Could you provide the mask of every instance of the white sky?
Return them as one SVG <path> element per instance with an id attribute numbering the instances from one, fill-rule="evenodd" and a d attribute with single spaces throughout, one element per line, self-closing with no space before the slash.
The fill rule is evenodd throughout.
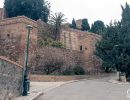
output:
<path id="1" fill-rule="evenodd" d="M 72 18 L 78 19 L 87 18 L 90 24 L 97 20 L 101 20 L 104 21 L 105 24 L 109 24 L 110 21 L 116 19 L 116 20 L 120 20 L 121 18 L 121 13 L 122 11 L 120 5 L 125 5 L 125 2 L 128 2 L 130 5 L 130 0 L 47 0 L 51 2 L 51 10 L 54 12 L 63 12 L 70 23 L 72 20 Z"/>
<path id="2" fill-rule="evenodd" d="M 116 20 L 120 20 L 121 16 L 121 12 L 122 12 L 120 5 L 124 5 L 126 1 L 127 2 L 130 4 L 130 0 L 46 0 L 50 2 L 51 2 L 51 11 L 54 12 L 60 12 L 64 13 L 69 22 L 73 21 L 72 20 L 72 18 L 78 19 L 87 18 L 90 24 L 97 20 L 100 20 L 104 21 L 105 24 L 109 24 L 110 21 L 116 19 Z M 0 0 L 0 7 L 4 6 L 3 5 L 3 1 L 5 0 Z"/>

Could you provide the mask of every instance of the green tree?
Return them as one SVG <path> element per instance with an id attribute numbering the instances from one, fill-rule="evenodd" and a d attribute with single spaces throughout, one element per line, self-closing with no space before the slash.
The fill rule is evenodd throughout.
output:
<path id="1" fill-rule="evenodd" d="M 44 1 L 45 0 L 5 0 L 4 5 L 5 11 L 6 9 L 7 17 L 11 18 L 10 17 L 22 16 L 23 15 L 28 17 L 34 20 L 42 19 L 45 23 L 46 22 L 48 21 L 48 17 L 50 12 L 50 5 L 49 3 Z"/>
<path id="2" fill-rule="evenodd" d="M 64 18 L 65 15 L 63 13 L 59 12 L 57 14 L 56 12 L 53 16 L 52 14 L 50 18 L 50 23 L 55 26 L 54 27 L 55 32 L 54 30 L 55 40 L 57 40 L 59 41 L 60 40 L 61 26 L 63 22 L 66 22 L 66 18 Z"/>
<path id="3" fill-rule="evenodd" d="M 101 34 L 105 31 L 105 27 L 104 22 L 103 22 L 99 20 L 98 20 L 93 23 L 95 24 L 92 24 L 91 31 L 92 32 L 97 34 Z"/>
<path id="4" fill-rule="evenodd" d="M 122 13 L 122 17 L 121 22 L 124 27 L 127 31 L 128 32 L 130 33 L 130 5 L 127 4 L 129 3 L 126 3 L 125 8 L 122 6 L 121 7 L 123 12 Z"/>
<path id="5" fill-rule="evenodd" d="M 101 41 L 98 42 L 96 46 L 96 52 L 97 56 L 99 56 L 102 60 L 103 67 L 104 67 L 106 72 L 107 72 L 116 67 L 117 58 L 116 60 L 115 57 L 116 51 L 115 51 L 119 45 L 119 37 L 118 37 L 120 34 L 118 28 L 119 30 L 120 24 L 118 23 L 114 23 L 116 24 L 111 24 L 109 27 L 108 25 L 105 32 L 102 36 L 102 37 Z"/>
<path id="6" fill-rule="evenodd" d="M 89 27 L 88 19 L 83 19 L 82 21 L 81 30 L 86 31 L 90 30 L 90 25 Z"/>
<path id="7" fill-rule="evenodd" d="M 126 78 L 129 79 L 130 75 L 130 28 L 129 30 L 130 26 L 130 16 L 129 18 L 130 10 L 130 6 L 126 3 L 125 9 L 123 6 L 122 8 L 123 12 L 122 13 L 122 18 L 121 22 L 116 23 L 112 24 L 109 26 L 107 26 L 106 30 L 102 37 L 102 39 L 96 46 L 96 53 L 103 61 L 103 65 L 105 68 L 107 72 L 110 69 L 116 68 L 119 72 L 123 72 L 126 73 Z"/>
<path id="8" fill-rule="evenodd" d="M 71 23 L 70 27 L 76 29 L 77 28 L 75 19 L 73 17 L 72 24 Z"/>

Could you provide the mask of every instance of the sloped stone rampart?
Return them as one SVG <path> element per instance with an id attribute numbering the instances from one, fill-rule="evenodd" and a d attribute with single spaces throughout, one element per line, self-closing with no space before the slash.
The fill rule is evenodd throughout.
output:
<path id="1" fill-rule="evenodd" d="M 23 75 L 23 70 L 22 66 L 21 66 L 14 62 L 9 60 L 8 59 L 1 56 L 0 57 L 0 100 L 12 100 L 16 97 L 20 95 L 21 95 L 22 91 Z"/>

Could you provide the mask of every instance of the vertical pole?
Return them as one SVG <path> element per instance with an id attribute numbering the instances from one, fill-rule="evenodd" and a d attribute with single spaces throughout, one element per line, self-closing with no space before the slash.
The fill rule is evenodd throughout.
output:
<path id="1" fill-rule="evenodd" d="M 30 34 L 31 29 L 32 31 L 32 26 L 30 25 L 27 26 L 28 31 L 27 35 L 26 44 L 25 59 L 24 66 L 24 76 L 23 89 L 23 94 L 21 95 L 26 96 L 28 95 L 29 84 L 28 71 L 28 58 L 29 48 Z"/>

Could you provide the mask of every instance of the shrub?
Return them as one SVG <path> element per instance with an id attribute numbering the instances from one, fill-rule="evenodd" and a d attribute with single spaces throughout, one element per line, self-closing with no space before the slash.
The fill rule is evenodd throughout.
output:
<path id="1" fill-rule="evenodd" d="M 44 70 L 45 74 L 49 75 L 47 74 L 54 74 L 52 73 L 60 74 L 61 73 L 61 69 L 63 65 L 63 62 L 61 61 L 51 60 L 53 61 L 46 62 L 44 66 L 43 67 L 43 72 Z"/>
<path id="2" fill-rule="evenodd" d="M 56 41 L 50 38 L 46 38 L 44 39 L 40 39 L 38 40 L 38 44 L 41 46 L 50 46 L 60 48 L 64 48 L 64 46 L 60 41 Z"/>
<path id="3" fill-rule="evenodd" d="M 70 66 L 66 68 L 62 73 L 64 75 L 84 75 L 85 73 L 84 69 L 80 66 L 74 66 L 76 67 Z"/>
<path id="4" fill-rule="evenodd" d="M 85 73 L 85 69 L 84 71 L 83 67 L 79 66 L 75 66 L 77 67 L 74 67 L 73 72 L 74 70 L 75 75 L 84 75 Z"/>
<path id="5" fill-rule="evenodd" d="M 74 72 L 72 67 L 70 66 L 66 68 L 65 69 L 62 73 L 64 75 L 74 75 Z"/>
<path id="6" fill-rule="evenodd" d="M 64 45 L 59 41 L 53 41 L 52 45 L 51 46 L 59 48 L 64 48 Z"/>

